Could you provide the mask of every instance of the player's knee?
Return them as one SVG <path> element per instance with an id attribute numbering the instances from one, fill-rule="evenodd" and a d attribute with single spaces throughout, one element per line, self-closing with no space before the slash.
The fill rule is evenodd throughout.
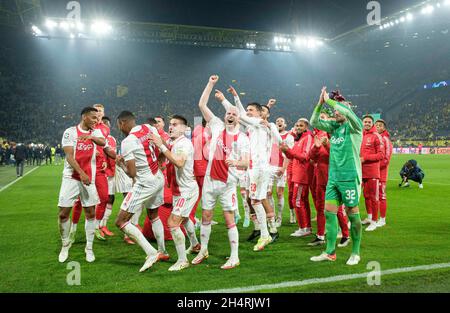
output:
<path id="1" fill-rule="evenodd" d="M 69 211 L 64 210 L 60 210 L 59 215 L 58 213 L 59 219 L 61 222 L 65 222 L 69 219 L 70 215 L 69 216 Z"/>

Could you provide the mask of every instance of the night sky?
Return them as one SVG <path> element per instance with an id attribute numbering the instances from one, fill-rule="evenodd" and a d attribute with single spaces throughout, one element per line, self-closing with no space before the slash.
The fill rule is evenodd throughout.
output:
<path id="1" fill-rule="evenodd" d="M 78 0 L 81 4 L 81 13 L 82 19 L 89 19 L 100 17 L 107 19 L 192 25 L 265 31 L 296 34 L 303 34 L 331 38 L 366 23 L 366 17 L 368 13 L 366 6 L 369 1 L 363 0 L 257 0 L 133 0 L 129 1 L 121 0 Z M 383 17 L 422 2 L 421 0 L 379 0 Z M 54 0 L 41 0 L 43 11 L 46 16 L 55 17 L 64 17 L 67 13 L 65 6 L 68 1 Z"/>

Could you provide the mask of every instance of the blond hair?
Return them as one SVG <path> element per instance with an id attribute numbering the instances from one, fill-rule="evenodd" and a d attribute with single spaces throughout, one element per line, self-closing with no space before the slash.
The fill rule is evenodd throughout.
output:
<path id="1" fill-rule="evenodd" d="M 93 107 L 96 108 L 100 108 L 104 109 L 104 106 L 101 104 L 94 104 Z"/>

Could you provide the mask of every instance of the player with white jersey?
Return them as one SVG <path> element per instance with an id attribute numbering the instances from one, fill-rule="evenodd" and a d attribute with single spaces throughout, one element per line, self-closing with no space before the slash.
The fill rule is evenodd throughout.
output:
<path id="1" fill-rule="evenodd" d="M 59 257 L 59 262 L 66 262 L 72 242 L 69 238 L 71 222 L 69 218 L 71 209 L 79 197 L 82 205 L 85 211 L 86 221 L 85 220 L 86 243 L 85 253 L 87 262 L 93 262 L 95 258 L 93 251 L 93 244 L 95 229 L 95 206 L 100 202 L 95 185 L 96 165 L 96 153 L 97 146 L 105 146 L 106 141 L 102 133 L 98 130 L 94 130 L 97 120 L 97 109 L 90 107 L 82 109 L 81 116 L 81 122 L 76 126 L 66 129 L 63 135 L 62 142 L 62 147 L 66 156 L 64 164 L 63 176 L 59 196 L 59 227 L 62 243 L 62 247 Z"/>
<path id="2" fill-rule="evenodd" d="M 240 120 L 241 124 L 247 127 L 250 143 L 250 166 L 249 170 L 250 186 L 250 195 L 251 203 L 255 211 L 257 219 L 259 223 L 261 236 L 258 241 L 253 250 L 258 251 L 263 250 L 265 246 L 272 242 L 272 238 L 268 231 L 266 212 L 262 202 L 266 200 L 268 185 L 270 177 L 269 166 L 269 159 L 271 144 L 271 136 L 275 137 L 277 142 L 281 142 L 281 138 L 275 125 L 264 120 L 262 112 L 263 110 L 261 105 L 255 102 L 247 105 L 247 110 L 244 109 L 235 90 L 230 88 L 239 112 Z M 222 103 L 226 110 L 233 106 L 224 96 L 220 91 L 216 91 L 216 99 Z M 275 221 L 272 210 L 272 216 L 269 215 L 269 228 L 276 231 L 273 234 L 277 236 Z"/>
<path id="3" fill-rule="evenodd" d="M 163 193 L 164 177 L 158 166 L 158 158 L 160 151 L 150 140 L 154 137 L 159 137 L 157 130 L 148 124 L 136 125 L 136 119 L 132 112 L 126 111 L 122 111 L 117 118 L 117 124 L 119 129 L 127 136 L 121 143 L 121 150 L 122 156 L 117 156 L 116 166 L 121 166 L 127 175 L 135 180 L 134 185 L 123 201 L 116 222 L 117 227 L 136 242 L 145 251 L 147 258 L 144 264 L 140 270 L 142 272 L 151 267 L 155 262 L 168 256 L 165 251 L 164 234 L 163 225 L 158 215 L 158 207 L 163 204 Z M 155 235 L 158 245 L 158 251 L 148 242 L 140 230 L 134 225 L 130 221 L 134 214 L 143 207 L 147 208 L 148 218 L 152 221 L 152 229 Z"/>
<path id="4" fill-rule="evenodd" d="M 175 115 L 171 119 L 169 125 L 169 134 L 171 141 L 170 151 L 164 144 L 160 136 L 152 136 L 152 141 L 161 151 L 168 160 L 167 171 L 167 180 L 170 185 L 173 196 L 173 208 L 168 220 L 168 226 L 171 232 L 178 256 L 177 262 L 169 268 L 169 271 L 179 271 L 189 267 L 185 244 L 185 236 L 180 228 L 181 224 L 184 225 L 190 241 L 190 246 L 188 250 L 197 250 L 199 244 L 195 234 L 195 227 L 189 216 L 198 198 L 199 192 L 198 186 L 194 174 L 194 148 L 192 142 L 184 135 L 187 128 L 187 121 L 183 116 Z"/>
<path id="5" fill-rule="evenodd" d="M 278 144 L 275 141 L 272 146 L 270 161 L 271 173 L 271 177 L 269 183 L 268 195 L 267 196 L 270 203 L 272 207 L 274 207 L 273 188 L 274 184 L 277 188 L 278 208 L 278 212 L 276 221 L 277 227 L 280 227 L 282 223 L 282 214 L 284 207 L 284 193 L 287 177 L 287 169 L 289 162 L 289 160 L 280 149 Z M 287 125 L 285 120 L 282 116 L 276 119 L 276 125 L 283 143 L 287 144 L 291 149 L 294 144 L 294 137 L 288 132 L 286 130 Z"/>
<path id="6" fill-rule="evenodd" d="M 230 256 L 226 263 L 220 268 L 225 269 L 232 269 L 240 264 L 238 253 L 239 236 L 235 221 L 235 213 L 238 209 L 236 192 L 239 175 L 237 171 L 237 167 L 244 169 L 248 168 L 249 160 L 249 141 L 247 136 L 239 130 L 239 117 L 237 107 L 230 107 L 225 114 L 224 121 L 220 120 L 207 106 L 207 103 L 212 90 L 219 78 L 217 75 L 211 76 L 199 102 L 199 106 L 204 118 L 208 123 L 211 130 L 212 137 L 210 143 L 209 159 L 203 188 L 202 205 L 201 249 L 198 255 L 193 259 L 192 264 L 199 264 L 209 256 L 208 249 L 208 244 L 211 232 L 211 223 L 215 206 L 219 202 L 222 208 L 226 225 L 228 229 L 228 234 L 231 250 Z"/>

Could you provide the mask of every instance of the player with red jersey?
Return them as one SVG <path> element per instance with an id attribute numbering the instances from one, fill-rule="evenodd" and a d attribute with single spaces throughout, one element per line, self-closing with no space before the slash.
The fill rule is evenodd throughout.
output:
<path id="1" fill-rule="evenodd" d="M 390 137 L 389 133 L 386 128 L 386 123 L 383 119 L 378 119 L 375 124 L 378 132 L 381 136 L 383 140 L 384 146 L 384 158 L 380 162 L 380 189 L 379 187 L 380 195 L 380 202 L 379 206 L 380 210 L 380 218 L 377 223 L 377 227 L 382 227 L 386 225 L 387 196 L 386 195 L 386 184 L 388 176 L 388 170 L 393 148 L 392 142 L 390 141 Z"/>
<path id="2" fill-rule="evenodd" d="M 69 218 L 71 210 L 76 200 L 79 198 L 82 206 L 85 210 L 86 220 L 85 224 L 86 240 L 86 249 L 85 247 L 86 259 L 88 262 L 92 262 L 96 259 L 93 251 L 93 243 L 95 227 L 95 223 L 94 219 L 95 215 L 94 209 L 95 205 L 99 203 L 98 195 L 94 184 L 96 173 L 96 152 L 97 146 L 104 146 L 106 141 L 102 133 L 98 130 L 94 130 L 97 120 L 97 109 L 90 107 L 82 109 L 81 116 L 81 122 L 76 126 L 66 129 L 63 135 L 62 142 L 62 146 L 66 156 L 64 167 L 62 183 L 59 196 L 59 226 L 62 243 L 62 247 L 59 257 L 59 262 L 66 262 L 70 248 L 72 243 L 69 237 L 71 223 Z"/>
<path id="3" fill-rule="evenodd" d="M 379 204 L 379 191 L 380 169 L 380 162 L 384 157 L 384 146 L 382 138 L 378 133 L 374 123 L 373 116 L 367 115 L 363 117 L 363 125 L 364 129 L 363 134 L 363 139 L 361 147 L 360 157 L 362 165 L 362 179 L 363 193 L 368 217 L 362 221 L 362 224 L 370 224 L 366 229 L 366 231 L 374 231 L 377 227 Z"/>

